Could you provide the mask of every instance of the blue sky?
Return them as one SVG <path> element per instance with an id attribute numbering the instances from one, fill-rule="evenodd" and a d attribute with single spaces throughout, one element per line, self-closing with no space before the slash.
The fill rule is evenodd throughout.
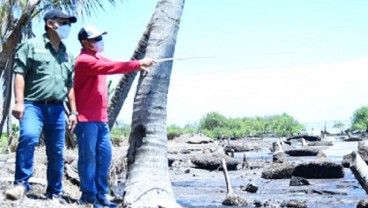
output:
<path id="1" fill-rule="evenodd" d="M 335 120 L 349 121 L 355 109 L 368 104 L 367 70 L 368 64 L 368 1 L 364 0 L 277 0 L 186 0 L 176 46 L 175 57 L 182 57 L 210 55 L 214 58 L 179 61 L 174 62 L 168 101 L 168 123 L 182 125 L 199 121 L 202 116 L 211 111 L 216 111 L 228 117 L 261 116 L 287 113 L 303 123 L 308 124 L 327 121 L 331 123 Z M 156 6 L 157 0 L 127 0 L 115 7 L 106 6 L 106 11 L 101 11 L 94 16 L 79 20 L 73 27 L 70 37 L 66 42 L 71 52 L 77 56 L 80 48 L 76 33 L 83 25 L 90 24 L 108 32 L 104 39 L 105 43 L 104 55 L 114 60 L 129 60 Z M 119 116 L 126 123 L 130 123 L 133 104 L 132 105 L 135 84 Z M 43 22 L 36 26 L 36 34 L 42 34 Z M 115 83 L 120 76 L 109 76 Z"/>

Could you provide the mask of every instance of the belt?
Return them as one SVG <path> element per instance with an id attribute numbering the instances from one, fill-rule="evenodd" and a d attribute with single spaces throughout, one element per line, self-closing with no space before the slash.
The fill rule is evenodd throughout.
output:
<path id="1" fill-rule="evenodd" d="M 57 100 L 45 100 L 41 101 L 33 101 L 36 103 L 47 105 L 58 105 L 63 103 L 63 101 Z"/>

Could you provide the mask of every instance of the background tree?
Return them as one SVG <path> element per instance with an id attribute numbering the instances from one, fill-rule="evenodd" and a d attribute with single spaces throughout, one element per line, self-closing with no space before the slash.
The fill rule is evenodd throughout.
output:
<path id="1" fill-rule="evenodd" d="M 363 130 L 367 131 L 368 129 L 368 106 L 364 106 L 354 111 L 351 121 L 352 126 L 351 124 L 353 130 Z"/>
<path id="2" fill-rule="evenodd" d="M 293 134 L 301 132 L 301 130 L 305 127 L 288 114 L 285 113 L 279 116 L 275 116 L 274 120 L 272 124 L 272 129 L 276 136 L 289 136 Z"/>
<path id="3" fill-rule="evenodd" d="M 167 114 L 167 98 L 171 72 L 172 68 L 172 62 L 163 62 L 150 67 L 150 72 L 146 74 L 140 74 L 138 85 L 134 101 L 134 106 L 132 122 L 132 131 L 129 140 L 127 178 L 124 193 L 124 207 L 169 207 L 171 208 L 180 207 L 176 202 L 172 188 L 168 170 L 167 145 L 167 128 L 166 124 Z M 177 33 L 184 4 L 184 0 L 160 0 L 148 26 L 150 31 L 146 53 L 146 57 L 161 58 L 172 57 L 175 49 Z"/>
<path id="4" fill-rule="evenodd" d="M 211 113 L 207 113 L 200 121 L 200 124 L 201 128 L 209 130 L 212 130 L 216 128 L 221 128 L 226 126 L 226 117 L 216 112 L 209 112 Z"/>
<path id="5" fill-rule="evenodd" d="M 334 121 L 333 128 L 338 128 L 339 129 L 341 134 L 345 133 L 344 132 L 345 124 L 341 121 Z"/>
<path id="6" fill-rule="evenodd" d="M 273 133 L 277 136 L 286 136 L 291 135 L 295 133 L 300 133 L 304 126 L 301 124 L 292 117 L 286 114 L 261 117 L 260 116 L 254 117 L 232 118 L 227 118 L 219 113 L 211 112 L 203 117 L 200 121 L 200 127 L 199 127 L 204 134 L 212 138 L 235 137 L 255 136 L 259 137 L 263 137 L 264 134 Z"/>

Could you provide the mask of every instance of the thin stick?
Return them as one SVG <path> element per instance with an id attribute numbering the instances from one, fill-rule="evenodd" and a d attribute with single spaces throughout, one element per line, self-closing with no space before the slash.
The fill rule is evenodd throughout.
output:
<path id="1" fill-rule="evenodd" d="M 155 60 L 156 62 L 157 63 L 169 61 L 180 60 L 196 59 L 207 58 L 211 58 L 214 56 L 197 56 L 193 57 L 189 57 L 175 58 L 171 57 L 173 58 L 167 58 L 157 59 Z"/>

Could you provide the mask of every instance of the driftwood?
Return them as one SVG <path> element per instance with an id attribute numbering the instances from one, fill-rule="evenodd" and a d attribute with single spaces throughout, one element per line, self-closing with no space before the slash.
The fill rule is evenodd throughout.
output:
<path id="1" fill-rule="evenodd" d="M 347 195 L 347 193 L 345 192 L 336 191 L 328 190 L 320 190 L 314 189 L 313 188 L 312 193 L 314 193 L 322 195 Z"/>
<path id="2" fill-rule="evenodd" d="M 193 135 L 187 139 L 187 143 L 192 144 L 203 144 L 212 143 L 213 141 L 214 140 L 201 134 L 195 134 Z"/>
<path id="3" fill-rule="evenodd" d="M 305 178 L 292 176 L 290 181 L 289 186 L 299 186 L 310 185 L 310 182 L 306 179 Z"/>
<path id="4" fill-rule="evenodd" d="M 337 164 L 325 158 L 322 158 L 308 163 L 304 163 L 297 165 L 294 169 L 292 173 L 293 176 L 295 176 L 312 179 L 321 179 L 336 178 L 340 178 L 344 177 L 344 173 L 343 166 L 339 164 Z"/>
<path id="5" fill-rule="evenodd" d="M 309 141 L 308 146 L 333 146 L 333 142 L 329 141 L 316 141 L 314 142 L 310 142 Z"/>
<path id="6" fill-rule="evenodd" d="M 250 183 L 245 186 L 240 186 L 241 190 L 251 193 L 256 193 L 258 190 L 258 186 L 253 183 Z"/>
<path id="7" fill-rule="evenodd" d="M 227 153 L 231 151 L 232 150 L 234 150 L 234 152 L 244 152 L 251 151 L 252 149 L 246 146 L 236 145 L 228 145 L 224 147 L 225 154 L 226 153 Z"/>
<path id="8" fill-rule="evenodd" d="M 290 145 L 285 143 L 284 141 L 280 139 L 279 141 L 276 141 L 272 143 L 272 147 L 270 149 L 271 152 L 275 154 L 279 152 L 284 152 L 284 150 L 289 148 Z"/>
<path id="9" fill-rule="evenodd" d="M 246 206 L 247 204 L 248 203 L 239 196 L 240 195 L 235 194 L 233 190 L 231 185 L 229 175 L 228 177 L 227 165 L 225 159 L 222 159 L 221 162 L 222 167 L 225 179 L 227 189 L 227 193 L 225 198 L 222 203 L 223 205 L 232 206 Z"/>
<path id="10" fill-rule="evenodd" d="M 191 162 L 199 168 L 204 169 L 211 170 L 215 170 L 221 167 L 221 159 L 225 159 L 228 171 L 229 170 L 237 170 L 239 165 L 241 164 L 241 161 L 232 158 L 224 154 L 220 153 L 204 153 L 206 154 L 197 155 L 192 158 L 191 157 Z"/>
<path id="11" fill-rule="evenodd" d="M 362 138 L 358 136 L 354 135 L 353 136 L 351 132 L 348 132 L 347 134 L 348 138 L 343 140 L 344 141 L 362 141 Z"/>
<path id="12" fill-rule="evenodd" d="M 287 201 L 283 201 L 280 206 L 281 207 L 289 207 L 302 208 L 306 208 L 308 207 L 305 201 L 301 201 L 293 199 Z"/>
<path id="13" fill-rule="evenodd" d="M 346 138 L 348 139 L 345 139 L 342 141 L 349 142 L 362 141 L 364 139 L 360 138 Z"/>
<path id="14" fill-rule="evenodd" d="M 357 205 L 357 208 L 368 208 L 368 199 L 364 199 L 366 200 L 360 200 Z"/>
<path id="15" fill-rule="evenodd" d="M 113 154 L 113 158 L 112 158 L 110 167 L 109 176 L 109 185 L 115 187 L 117 182 L 117 178 L 126 170 L 126 159 L 125 154 Z M 65 175 L 66 179 L 70 181 L 75 185 L 80 187 L 80 181 L 78 171 L 78 158 L 76 157 L 68 157 L 68 162 L 64 163 Z"/>
<path id="16" fill-rule="evenodd" d="M 261 177 L 267 179 L 286 179 L 291 178 L 291 174 L 294 168 L 294 165 L 286 160 L 285 154 L 284 150 L 282 146 L 282 141 L 276 141 L 278 142 L 273 142 L 272 146 L 273 156 L 273 161 L 272 165 L 268 168 L 263 170 L 262 173 Z"/>
<path id="17" fill-rule="evenodd" d="M 188 160 L 189 160 L 189 156 L 188 156 L 184 154 L 168 154 L 168 163 L 169 167 L 171 167 L 175 161 L 180 162 L 184 162 Z"/>
<path id="18" fill-rule="evenodd" d="M 319 150 L 317 149 L 305 147 L 300 148 L 296 149 L 285 150 L 285 153 L 291 156 L 316 156 L 318 154 Z"/>
<path id="19" fill-rule="evenodd" d="M 299 139 L 303 138 L 308 141 L 320 141 L 323 139 L 319 136 L 309 135 L 304 134 L 302 135 L 297 135 L 290 137 L 287 138 L 287 141 L 289 141 L 293 139 Z"/>
<path id="20" fill-rule="evenodd" d="M 362 141 L 358 142 L 358 152 L 357 152 L 363 160 L 368 166 L 368 141 L 366 140 L 364 141 Z M 343 156 L 342 165 L 347 168 L 349 168 L 352 160 L 352 158 L 351 154 L 348 154 Z"/>
<path id="21" fill-rule="evenodd" d="M 65 175 L 66 179 L 72 182 L 72 184 L 77 185 L 75 186 L 80 186 L 80 182 L 78 172 L 78 159 L 73 160 L 69 165 L 67 162 L 64 166 L 65 171 Z"/>
<path id="22" fill-rule="evenodd" d="M 245 169 L 250 167 L 249 164 L 246 154 L 243 154 L 243 159 L 242 168 Z"/>
<path id="23" fill-rule="evenodd" d="M 366 192 L 368 195 L 368 168 L 367 164 L 363 161 L 359 154 L 355 151 L 354 151 L 351 153 L 352 159 L 350 167 L 350 168 L 355 177 L 358 181 L 359 183 Z"/>
<path id="24" fill-rule="evenodd" d="M 289 162 L 285 161 L 286 162 L 280 163 L 274 162 L 269 168 L 265 169 L 262 171 L 262 175 L 261 177 L 265 179 L 287 179 L 291 178 L 293 170 L 294 170 L 294 165 Z"/>

